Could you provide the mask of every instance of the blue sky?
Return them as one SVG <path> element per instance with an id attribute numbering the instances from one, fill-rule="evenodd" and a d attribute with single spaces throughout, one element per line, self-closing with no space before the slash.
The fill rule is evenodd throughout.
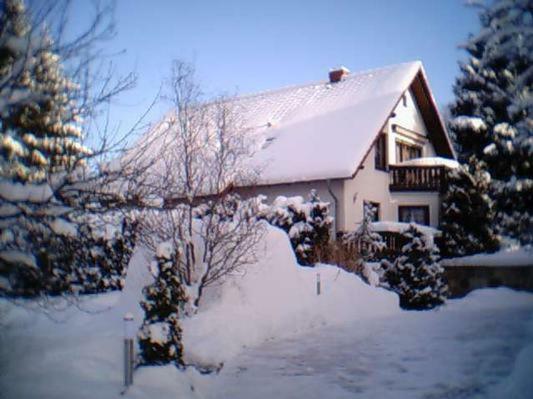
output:
<path id="1" fill-rule="evenodd" d="M 113 109 L 113 121 L 122 121 L 122 129 L 132 124 L 154 98 L 163 80 L 168 76 L 172 59 L 178 58 L 194 62 L 199 80 L 208 96 L 221 93 L 247 93 L 326 79 L 329 68 L 343 65 L 354 71 L 419 59 L 423 61 L 436 99 L 440 106 L 453 100 L 452 85 L 458 71 L 457 61 L 466 56 L 457 46 L 466 40 L 468 34 L 477 32 L 479 26 L 476 11 L 464 5 L 464 0 L 314 0 L 299 1 L 205 0 L 187 1 L 155 0 L 118 0 L 116 12 L 117 36 L 105 46 L 111 51 L 126 50 L 124 54 L 115 59 L 117 70 L 123 73 L 134 70 L 139 76 L 137 87 L 119 98 Z M 75 24 L 82 23 L 90 18 L 90 1 L 80 1 L 76 7 Z M 162 104 L 148 118 L 157 118 L 167 106 Z"/>

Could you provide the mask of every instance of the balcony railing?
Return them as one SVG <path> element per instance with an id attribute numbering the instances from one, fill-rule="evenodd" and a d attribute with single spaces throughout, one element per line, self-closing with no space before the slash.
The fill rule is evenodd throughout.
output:
<path id="1" fill-rule="evenodd" d="M 394 166 L 389 166 L 390 174 L 390 191 L 442 191 L 445 184 L 446 176 L 446 170 L 444 166 Z"/>

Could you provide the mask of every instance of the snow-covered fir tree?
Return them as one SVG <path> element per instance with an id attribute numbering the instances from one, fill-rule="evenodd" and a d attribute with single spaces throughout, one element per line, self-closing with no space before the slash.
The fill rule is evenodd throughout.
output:
<path id="1" fill-rule="evenodd" d="M 492 178 L 491 191 L 497 205 L 498 221 L 505 233 L 520 240 L 524 245 L 533 241 L 533 168 L 531 160 L 533 156 L 533 126 L 531 115 L 533 104 L 531 96 L 533 53 L 533 14 L 530 0 L 494 0 L 487 6 L 483 6 L 480 15 L 482 30 L 470 38 L 465 48 L 469 55 L 469 61 L 461 65 L 461 74 L 454 87 L 456 100 L 451 109 L 453 117 L 450 126 L 455 136 L 461 162 L 468 162 L 473 155 L 477 161 L 483 161 Z"/>
<path id="2" fill-rule="evenodd" d="M 80 184 L 80 177 L 88 172 L 83 166 L 91 151 L 82 144 L 80 113 L 86 111 L 74 101 L 80 93 L 76 84 L 72 82 L 62 67 L 62 60 L 54 50 L 54 44 L 45 28 L 32 25 L 33 21 L 21 0 L 7 0 L 0 3 L 0 210 L 0 296 L 15 296 L 56 295 L 66 293 L 82 293 L 121 288 L 124 270 L 132 251 L 133 239 L 131 226 L 122 224 L 121 236 L 96 237 L 87 207 L 105 217 L 105 209 L 100 208 L 98 199 L 82 195 L 76 184 L 88 186 L 87 182 Z M 116 220 L 119 231 L 123 219 Z"/>
<path id="3" fill-rule="evenodd" d="M 156 265 L 151 268 L 155 281 L 143 289 L 144 299 L 140 302 L 145 314 L 143 323 L 138 334 L 140 351 L 139 356 L 139 364 L 144 365 L 154 365 L 173 364 L 178 367 L 183 366 L 183 346 L 181 340 L 182 332 L 179 321 L 182 309 L 187 300 L 185 292 L 180 282 L 177 261 L 178 254 L 171 243 L 166 242 L 159 245 L 156 255 Z"/>
<path id="4" fill-rule="evenodd" d="M 374 206 L 368 202 L 364 202 L 363 219 L 358 228 L 358 229 L 353 232 L 343 236 L 343 240 L 348 243 L 354 243 L 356 246 L 362 262 L 367 262 L 377 260 L 375 256 L 386 248 L 386 245 L 381 236 L 381 235 L 373 230 L 372 225 L 376 210 Z"/>
<path id="5" fill-rule="evenodd" d="M 495 252 L 499 247 L 499 238 L 496 231 L 495 220 L 495 209 L 494 202 L 490 197 L 490 175 L 484 169 L 482 163 L 473 161 L 470 165 L 462 165 L 458 168 L 448 170 L 447 180 L 448 184 L 442 200 L 440 229 L 443 235 L 441 250 L 442 256 L 463 256 L 483 252 Z"/>
<path id="6" fill-rule="evenodd" d="M 291 244 L 295 252 L 298 261 L 301 265 L 310 266 L 321 260 L 321 251 L 329 241 L 330 237 L 330 231 L 333 219 L 329 214 L 329 203 L 322 202 L 315 190 L 311 190 L 308 202 L 299 196 L 289 198 L 281 196 L 276 198 L 272 206 L 268 207 L 263 211 L 261 216 L 274 226 L 279 227 L 285 231 L 289 236 Z"/>
<path id="7" fill-rule="evenodd" d="M 401 254 L 392 262 L 385 260 L 381 261 L 384 272 L 384 285 L 399 294 L 400 300 L 400 306 L 405 309 L 420 310 L 431 309 L 445 302 L 448 290 L 443 267 L 438 263 L 439 251 L 430 238 L 426 237 L 413 223 L 408 229 L 402 233 L 407 243 L 402 247 Z"/>
<path id="8" fill-rule="evenodd" d="M 329 203 L 323 202 L 315 190 L 311 190 L 309 197 L 310 208 L 309 221 L 313 234 L 311 239 L 313 249 L 308 261 L 313 264 L 321 261 L 324 256 L 331 238 L 330 235 L 333 219 L 329 214 Z"/>
<path id="9" fill-rule="evenodd" d="M 0 27 L 0 127 L 0 172 L 2 177 L 21 182 L 42 182 L 52 173 L 63 171 L 79 165 L 90 150 L 82 144 L 82 135 L 79 123 L 80 110 L 75 101 L 77 93 L 77 85 L 69 79 L 62 69 L 60 57 L 53 50 L 53 42 L 46 31 L 37 31 L 30 25 L 25 7 L 21 0 L 6 0 L 1 4 Z"/>

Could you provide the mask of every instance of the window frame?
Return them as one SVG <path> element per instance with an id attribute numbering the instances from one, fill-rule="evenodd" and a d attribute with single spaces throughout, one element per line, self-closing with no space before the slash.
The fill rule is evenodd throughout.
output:
<path id="1" fill-rule="evenodd" d="M 421 225 L 430 226 L 430 209 L 429 205 L 399 205 L 398 208 L 398 221 L 400 222 L 407 223 L 411 223 L 410 221 L 406 221 L 402 220 L 402 212 L 407 210 L 414 209 L 422 209 L 424 213 L 424 223 Z"/>
<path id="2" fill-rule="evenodd" d="M 376 212 L 374 212 L 374 220 L 373 218 L 372 222 L 378 222 L 382 219 L 380 218 L 381 214 L 381 209 L 380 204 L 381 203 L 372 201 L 364 200 L 363 203 L 363 217 L 365 217 L 364 212 L 366 203 L 367 204 L 369 204 L 373 206 L 376 210 Z"/>
<path id="3" fill-rule="evenodd" d="M 386 133 L 380 133 L 380 134 L 375 143 L 374 148 L 375 153 L 374 160 L 374 166 L 376 170 L 387 171 L 388 164 L 387 163 L 387 137 Z"/>
<path id="4" fill-rule="evenodd" d="M 396 163 L 399 163 L 413 159 L 419 158 L 423 157 L 423 148 L 422 146 L 405 142 L 406 141 L 395 139 L 395 147 Z M 404 154 L 403 150 L 407 151 L 409 156 L 407 159 L 403 159 L 402 155 Z M 416 151 L 418 156 L 411 157 L 412 154 L 411 151 Z"/>

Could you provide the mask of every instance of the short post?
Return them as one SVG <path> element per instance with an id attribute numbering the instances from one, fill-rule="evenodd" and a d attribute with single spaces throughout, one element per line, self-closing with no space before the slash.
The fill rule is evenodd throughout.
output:
<path id="1" fill-rule="evenodd" d="M 135 328 L 134 322 L 134 318 L 132 314 L 128 312 L 124 316 L 124 384 L 126 388 L 133 384 L 134 350 Z"/>
<path id="2" fill-rule="evenodd" d="M 321 294 L 321 288 L 320 273 L 317 273 L 316 286 L 316 288 L 317 296 Z"/>

